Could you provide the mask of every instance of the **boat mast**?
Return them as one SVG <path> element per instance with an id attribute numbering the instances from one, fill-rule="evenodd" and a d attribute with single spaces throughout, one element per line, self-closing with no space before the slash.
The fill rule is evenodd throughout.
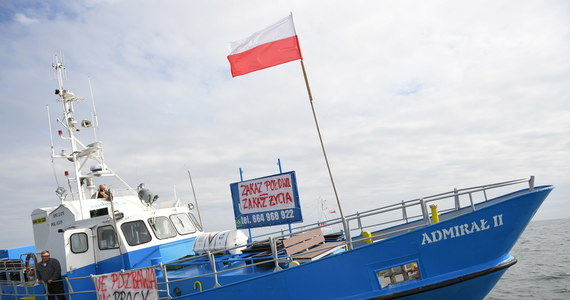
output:
<path id="1" fill-rule="evenodd" d="M 73 162 L 75 178 L 67 178 L 67 180 L 74 180 L 76 189 L 77 189 L 80 201 L 84 201 L 85 197 L 81 184 L 81 180 L 79 180 L 81 166 L 77 158 L 78 150 L 78 141 L 75 135 L 76 130 L 75 126 L 77 123 L 73 116 L 73 102 L 81 100 L 72 93 L 64 89 L 63 84 L 63 78 L 65 69 L 65 65 L 55 55 L 55 61 L 53 65 L 58 83 L 58 88 L 55 93 L 59 96 L 58 101 L 62 102 L 64 110 L 64 118 L 61 122 L 67 130 L 67 137 L 63 139 L 68 139 L 70 143 L 72 153 L 67 157 Z M 65 176 L 70 176 L 67 172 Z"/>
<path id="2" fill-rule="evenodd" d="M 130 193 L 136 197 L 136 192 L 126 182 L 104 163 L 102 144 L 99 140 L 86 145 L 79 139 L 78 134 L 80 130 L 87 129 L 95 130 L 97 126 L 97 117 L 94 112 L 92 116 L 95 120 L 81 120 L 79 123 L 74 116 L 74 102 L 84 101 L 84 97 L 79 97 L 64 88 L 63 83 L 66 68 L 63 62 L 56 55 L 53 66 L 58 84 L 55 94 L 60 98 L 56 99 L 63 104 L 63 119 L 58 121 L 65 129 L 66 133 L 60 130 L 58 132 L 59 136 L 64 140 L 69 140 L 71 153 L 67 153 L 63 150 L 57 154 L 54 151 L 52 141 L 52 158 L 66 159 L 68 161 L 73 163 L 73 173 L 65 171 L 65 175 L 73 200 L 79 200 L 80 219 L 84 218 L 83 202 L 91 198 L 97 191 L 94 181 L 95 178 L 110 177 L 115 179 Z M 65 192 L 63 188 L 58 188 L 58 193 L 63 204 L 65 196 L 62 196 Z M 94 162 L 95 165 L 87 166 L 87 162 Z M 73 192 L 76 188 L 77 195 Z M 97 136 L 95 133 L 95 139 L 97 140 Z"/>

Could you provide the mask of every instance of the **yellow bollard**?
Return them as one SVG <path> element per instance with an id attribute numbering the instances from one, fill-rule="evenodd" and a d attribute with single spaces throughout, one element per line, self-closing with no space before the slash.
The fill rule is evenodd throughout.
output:
<path id="1" fill-rule="evenodd" d="M 363 231 L 362 234 L 362 238 L 368 238 L 363 241 L 368 244 L 369 244 L 373 243 L 372 234 L 368 231 Z"/>
<path id="2" fill-rule="evenodd" d="M 437 206 L 436 204 L 434 204 L 430 205 L 430 206 L 432 217 L 432 223 L 434 224 L 439 222 L 439 215 L 438 211 Z"/>
<path id="3" fill-rule="evenodd" d="M 292 267 L 300 265 L 300 263 L 298 261 L 294 260 L 289 263 L 289 267 Z"/>

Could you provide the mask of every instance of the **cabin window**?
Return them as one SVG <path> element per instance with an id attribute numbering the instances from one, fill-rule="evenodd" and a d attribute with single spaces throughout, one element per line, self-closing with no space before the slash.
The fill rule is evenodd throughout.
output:
<path id="1" fill-rule="evenodd" d="M 376 273 L 379 281 L 382 288 L 409 281 L 416 280 L 420 279 L 420 273 L 417 262 L 411 262 L 405 264 L 396 266 L 378 271 Z"/>
<path id="2" fill-rule="evenodd" d="M 173 237 L 177 235 L 175 230 L 172 224 L 168 218 L 163 216 L 159 216 L 157 217 L 149 218 L 148 221 L 153 231 L 158 239 L 162 239 L 169 238 Z"/>
<path id="3" fill-rule="evenodd" d="M 75 233 L 70 236 L 70 248 L 72 252 L 73 253 L 77 254 L 86 252 L 88 249 L 88 237 L 86 233 Z"/>
<path id="4" fill-rule="evenodd" d="M 99 249 L 102 250 L 113 249 L 118 248 L 118 245 L 115 231 L 113 227 L 111 226 L 101 226 L 103 227 L 98 227 L 97 232 Z"/>
<path id="5" fill-rule="evenodd" d="M 194 215 L 190 213 L 188 213 L 189 216 L 192 221 L 197 229 L 199 230 L 197 231 L 202 231 L 202 228 L 200 223 L 199 223 Z"/>
<path id="6" fill-rule="evenodd" d="M 90 210 L 90 217 L 92 218 L 100 216 L 108 215 L 108 208 L 106 207 L 102 208 L 93 210 Z"/>
<path id="7" fill-rule="evenodd" d="M 179 234 L 183 235 L 192 233 L 196 232 L 196 229 L 192 222 L 186 214 L 182 213 L 178 214 L 175 214 L 170 216 L 170 218 Z"/>
<path id="8" fill-rule="evenodd" d="M 136 220 L 138 221 L 128 222 L 121 225 L 121 229 L 125 238 L 129 246 L 134 246 L 146 243 L 152 240 L 152 238 L 145 224 L 142 220 Z"/>

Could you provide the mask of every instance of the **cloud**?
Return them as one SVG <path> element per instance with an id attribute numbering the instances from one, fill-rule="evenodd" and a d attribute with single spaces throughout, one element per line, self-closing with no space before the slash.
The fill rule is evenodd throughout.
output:
<path id="1" fill-rule="evenodd" d="M 38 19 L 30 18 L 21 13 L 16 13 L 14 16 L 14 20 L 17 22 L 24 24 L 32 24 L 39 23 L 39 21 Z"/>

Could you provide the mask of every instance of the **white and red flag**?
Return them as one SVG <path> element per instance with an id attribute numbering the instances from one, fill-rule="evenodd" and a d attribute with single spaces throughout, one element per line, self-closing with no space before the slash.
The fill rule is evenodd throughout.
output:
<path id="1" fill-rule="evenodd" d="M 230 43 L 230 54 L 228 57 L 231 67 L 231 72 L 233 77 L 242 75 L 295 60 L 302 59 L 301 53 L 298 40 L 293 23 L 292 14 L 270 26 L 244 39 Z"/>

